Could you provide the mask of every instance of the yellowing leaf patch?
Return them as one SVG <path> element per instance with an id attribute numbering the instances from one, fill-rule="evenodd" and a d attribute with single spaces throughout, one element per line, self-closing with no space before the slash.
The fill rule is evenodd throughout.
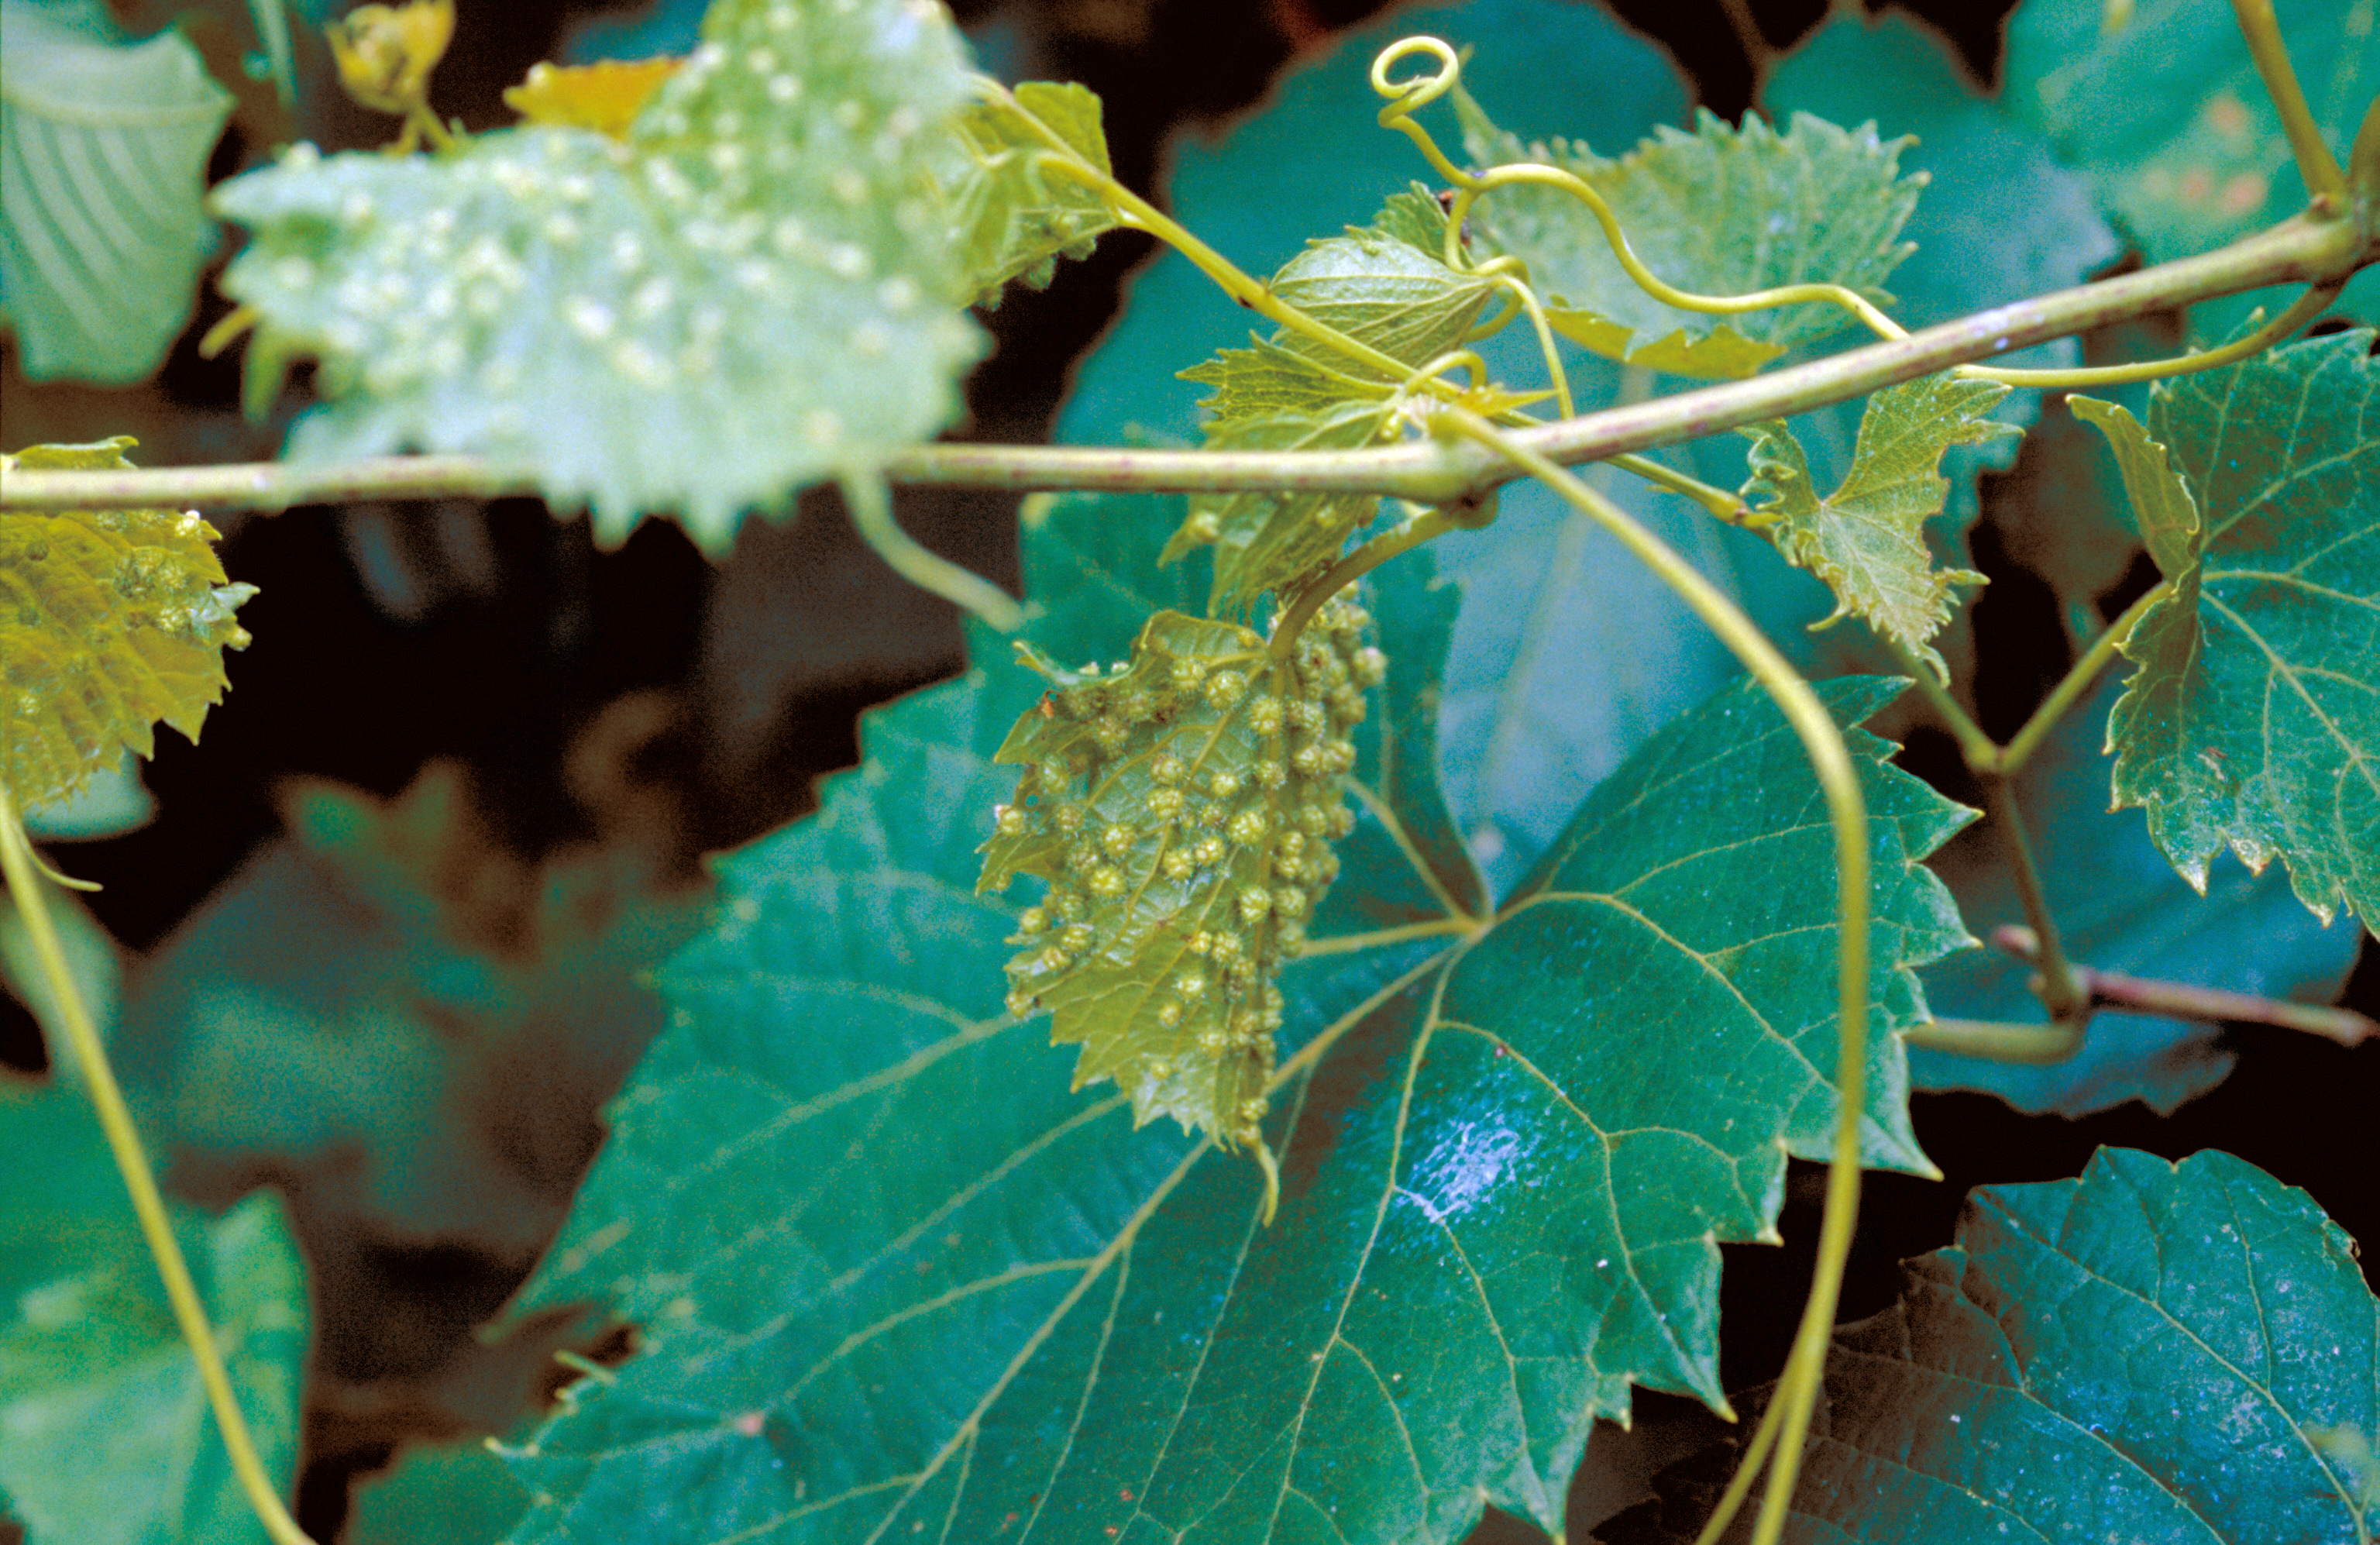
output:
<path id="1" fill-rule="evenodd" d="M 561 67 L 542 62 L 532 67 L 523 84 L 505 89 L 503 100 L 531 125 L 590 129 L 624 140 L 631 124 L 659 86 L 679 68 L 683 60 L 664 55 L 639 61 L 601 60 L 589 66 Z"/>

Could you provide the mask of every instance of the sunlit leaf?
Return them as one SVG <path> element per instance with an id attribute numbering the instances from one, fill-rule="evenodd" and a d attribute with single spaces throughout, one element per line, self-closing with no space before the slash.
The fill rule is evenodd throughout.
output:
<path id="1" fill-rule="evenodd" d="M 234 101 L 209 77 L 196 49 L 177 31 L 164 32 L 134 46 L 120 43 L 103 6 L 59 7 L 6 0 L 0 6 L 0 49 L 7 62 L 0 79 L 0 307 L 15 334 L 22 370 L 33 381 L 67 377 L 109 384 L 137 381 L 154 370 L 191 313 L 197 273 L 212 246 L 212 228 L 201 209 L 207 162 Z"/>
<path id="2" fill-rule="evenodd" d="M 1568 140 L 1532 144 L 1496 128 L 1475 103 L 1462 98 L 1467 153 L 1481 169 L 1522 162 L 1546 163 L 1575 174 L 1601 195 L 1627 234 L 1631 248 L 1654 274 L 1678 288 L 1720 298 L 1792 283 L 1835 282 L 1882 304 L 1890 300 L 1880 283 L 1912 249 L 1895 239 L 1914 207 L 1922 181 L 1897 173 L 1901 141 L 1879 142 L 1873 125 L 1851 132 L 1800 113 L 1782 135 L 1755 116 L 1738 130 L 1705 112 L 1692 135 L 1667 128 L 1615 162 Z M 1633 364 L 1695 376 L 1747 376 L 1788 348 L 1831 335 L 1851 322 L 1848 313 L 1830 304 L 1804 304 L 1727 316 L 1676 310 L 1655 299 L 1625 274 L 1586 203 L 1560 189 L 1529 185 L 1497 189 L 1475 205 L 1469 220 L 1484 249 L 1523 258 L 1556 327 L 1584 347 Z"/>
<path id="3" fill-rule="evenodd" d="M 152 755 L 154 724 L 162 720 L 195 741 L 208 709 L 227 687 L 222 651 L 245 648 L 249 639 L 232 615 L 254 587 L 228 584 L 212 547 L 218 534 L 191 511 L 10 512 L 0 516 L 0 779 L 21 809 L 68 797 L 128 750 Z M 90 446 L 36 446 L 0 459 L 0 469 L 125 469 L 131 439 L 121 437 Z"/>
<path id="4" fill-rule="evenodd" d="M 1164 611 L 1149 620 L 1125 663 L 1099 676 L 1096 661 L 1079 673 L 1044 665 L 1056 688 L 1021 717 L 995 760 L 1026 767 L 1012 802 L 999 808 L 980 884 L 997 892 L 1021 872 L 1050 882 L 1050 893 L 1023 915 L 1007 1008 L 1021 1018 L 1041 1005 L 1053 1011 L 1055 1041 L 1083 1044 L 1075 1086 L 1111 1078 L 1132 1096 L 1136 1121 L 1162 1113 L 1230 1146 L 1257 1142 L 1284 1005 L 1276 980 L 1284 961 L 1299 954 L 1317 905 L 1341 869 L 1331 842 L 1354 830 L 1343 781 L 1357 754 L 1348 733 L 1368 715 L 1365 691 L 1385 677 L 1386 657 L 1362 640 L 1370 618 L 1361 608 L 1332 601 L 1300 635 L 1293 656 L 1276 662 L 1254 630 Z"/>
<path id="5" fill-rule="evenodd" d="M 60 1082 L 41 1089 L 0 1074 L 0 1166 L 9 1176 L 6 1209 L 0 1210 L 0 1503 L 25 1522 L 32 1545 L 259 1545 L 266 1539 L 235 1478 L 117 1174 L 80 1089 Z M 302 1268 L 279 1201 L 260 1194 L 216 1219 L 177 1209 L 176 1234 L 206 1299 L 231 1379 L 268 1472 L 285 1493 L 295 1473 L 309 1314 Z"/>
<path id="6" fill-rule="evenodd" d="M 1939 375 L 1888 387 L 1869 397 L 1848 472 L 1833 494 L 1817 495 L 1802 446 L 1783 423 L 1772 420 L 1745 427 L 1754 478 L 1742 490 L 1753 516 L 1790 561 L 1816 574 L 1838 597 L 1837 612 L 1827 622 L 1855 614 L 1886 637 L 1941 666 L 1928 641 L 1949 620 L 1950 587 L 1985 581 L 1974 571 L 1936 569 L 1924 522 L 1941 513 L 1949 484 L 1937 470 L 1946 448 L 2013 434 L 2012 427 L 1985 417 L 2009 390 L 1996 383 Z"/>
<path id="7" fill-rule="evenodd" d="M 962 43 L 941 8 L 912 0 L 868 0 L 863 5 L 722 0 L 705 19 L 705 43 L 648 103 L 623 143 L 589 131 L 537 128 L 495 131 L 438 157 L 297 152 L 218 189 L 217 207 L 255 232 L 224 286 L 263 315 L 249 359 L 252 384 L 270 392 L 289 358 L 313 355 L 326 404 L 298 421 L 288 450 L 296 457 L 342 457 L 408 449 L 476 452 L 532 469 L 552 499 L 592 503 L 600 533 L 616 541 L 646 512 L 673 510 L 704 546 L 723 551 L 747 507 L 781 505 L 798 484 L 869 468 L 889 450 L 931 434 L 956 411 L 955 378 L 979 351 L 978 335 L 955 310 L 968 293 L 930 177 L 967 92 Z"/>
<path id="8" fill-rule="evenodd" d="M 1311 244 L 1273 276 L 1272 291 L 1316 320 L 1408 366 L 1421 367 L 1459 345 L 1495 292 L 1491 281 L 1447 267 L 1441 253 L 1447 217 L 1419 185 L 1392 198 L 1374 225 Z M 1217 388 L 1205 404 L 1207 445 L 1212 449 L 1352 449 L 1396 437 L 1399 381 L 1311 337 L 1283 328 L 1253 349 L 1228 349 L 1182 376 Z M 1168 550 L 1169 558 L 1204 543 L 1217 546 L 1216 609 L 1248 609 L 1265 591 L 1287 589 L 1337 555 L 1350 534 L 1372 519 L 1379 501 L 1370 495 L 1244 493 L 1200 496 Z"/>
<path id="9" fill-rule="evenodd" d="M 1117 224 L 1115 211 L 1090 183 L 1053 167 L 1056 152 L 1004 103 L 978 100 L 970 105 L 958 127 L 965 160 L 950 198 L 967 272 L 983 303 L 996 305 L 1004 286 L 1013 280 L 1038 289 L 1050 283 L 1058 257 L 1087 258 L 1096 238 Z M 1014 101 L 1100 173 L 1111 170 L 1098 96 L 1076 83 L 1026 82 L 1014 89 Z"/>
<path id="10" fill-rule="evenodd" d="M 2356 1265 L 2354 1243 L 2304 1195 L 2229 1155 L 2209 1150 L 2175 1164 L 2141 1151 L 2102 1148 L 2080 1179 L 1983 1188 L 1970 1198 L 1953 1247 L 1904 1263 L 1900 1301 L 1880 1315 L 1838 1330 L 1784 1539 L 1797 1542 L 1880 1539 L 1921 1545 L 1988 1539 L 2192 1541 L 2214 1545 L 2294 1545 L 2369 1539 L 2374 1517 L 2368 1484 L 2332 1434 L 2370 1432 L 2380 1411 L 2380 1310 Z M 1674 1545 L 1691 1539 L 1738 1455 L 1733 1442 L 1658 1477 L 1661 1498 L 1597 1528 L 1605 1545 Z"/>
<path id="11" fill-rule="evenodd" d="M 2178 378 L 2152 395 L 2146 433 L 2166 446 L 2203 519 L 2199 563 L 2183 569 L 2171 594 L 2143 615 L 2122 648 L 2137 666 L 2110 722 L 2118 803 L 2145 806 L 2154 837 L 2184 878 L 2204 888 L 2209 858 L 2227 845 L 2253 870 L 2280 857 L 2300 899 L 2325 921 L 2340 905 L 2380 928 L 2380 367 L 2367 355 L 2372 335 L 2359 332 L 2309 340 L 2225 369 Z M 2161 480 L 2135 491 L 2135 506 L 2153 526 L 2174 496 Z"/>

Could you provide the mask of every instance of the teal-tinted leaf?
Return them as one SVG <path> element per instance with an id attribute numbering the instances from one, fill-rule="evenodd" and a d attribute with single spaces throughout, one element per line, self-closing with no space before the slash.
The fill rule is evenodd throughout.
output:
<path id="1" fill-rule="evenodd" d="M 191 313 L 197 271 L 212 247 L 212 228 L 201 209 L 207 161 L 233 104 L 231 96 L 210 79 L 195 48 L 176 30 L 131 46 L 115 41 L 103 7 L 92 6 L 94 27 L 79 27 L 64 10 L 19 0 L 0 3 L 0 48 L 8 62 L 0 82 L 0 307 L 17 335 L 22 369 L 34 381 L 66 377 L 110 384 L 134 382 L 154 370 Z"/>
<path id="2" fill-rule="evenodd" d="M 1526 142 L 1498 128 L 1466 96 L 1463 100 L 1466 152 L 1482 168 L 1524 162 L 1550 164 L 1577 175 L 1604 198 L 1645 268 L 1673 286 L 1702 295 L 1729 297 L 1786 284 L 1826 282 L 1845 286 L 1881 304 L 1891 300 L 1880 283 L 1911 249 L 1896 237 L 1914 207 L 1922 180 L 1898 175 L 1900 142 L 1881 143 L 1872 125 L 1852 132 L 1801 113 L 1781 136 L 1755 116 L 1738 130 L 1705 112 L 1692 136 L 1666 128 L 1617 161 L 1603 159 L 1575 141 Z M 1684 375 L 1746 376 L 1791 347 L 1832 335 L 1852 322 L 1848 313 L 1829 304 L 1803 304 L 1721 317 L 1674 309 L 1655 299 L 1628 276 L 1585 203 L 1560 189 L 1527 184 L 1497 190 L 1475 206 L 1470 222 L 1486 249 L 1523 258 L 1555 325 L 1572 340 L 1610 358 Z"/>
<path id="3" fill-rule="evenodd" d="M 2206 251 L 2301 211 L 2307 199 L 2277 111 L 2265 94 L 2231 8 L 2187 0 L 2138 0 L 2125 27 L 2106 29 L 2102 0 L 2026 0 L 2010 18 L 2004 71 L 2009 109 L 2043 131 L 2067 163 L 2090 176 L 2103 206 L 2155 262 Z M 2380 5 L 2374 0 L 2281 0 L 2275 7 L 2286 49 L 2324 140 L 2341 160 L 2380 85 Z M 2255 304 L 2276 310 L 2292 293 L 2275 289 L 2192 307 L 2193 330 L 2207 337 L 2226 336 Z M 2369 322 L 2380 286 L 2368 272 L 2354 283 L 2344 304 Z"/>
<path id="4" fill-rule="evenodd" d="M 11 1177 L 0 1222 L 0 1490 L 35 1545 L 249 1545 L 265 1538 L 237 1484 L 116 1174 L 82 1091 L 63 1082 L 40 1089 L 12 1077 L 0 1082 L 0 1167 Z M 285 1490 L 295 1471 L 300 1381 L 308 1335 L 307 1300 L 300 1262 L 277 1200 L 261 1194 L 214 1220 L 180 1210 L 176 1228 L 222 1344 L 232 1383 L 269 1472 Z"/>
<path id="5" fill-rule="evenodd" d="M 2141 535 L 2160 573 L 2169 580 L 2181 580 L 2200 562 L 2201 524 L 2197 508 L 2179 471 L 2173 467 L 2168 447 L 2150 437 L 2139 421 L 2123 406 L 2071 394 L 2065 400 L 2075 416 L 2100 428 L 2112 451 Z"/>
<path id="6" fill-rule="evenodd" d="M 2331 1001 L 2358 956 L 2359 931 L 2339 922 L 2324 929 L 2297 902 L 2277 868 L 2255 875 L 2230 864 L 2211 870 L 2203 897 L 2176 876 L 2136 812 L 2108 809 L 2105 725 L 2117 686 L 2111 681 L 2069 713 L 2027 764 L 2016 785 L 2050 904 L 2070 957 L 2097 969 L 2275 997 Z M 2220 1026 L 2101 1012 L 2076 1056 L 2062 1064 L 2027 1066 L 1917 1049 L 1911 1053 L 1912 1080 L 1922 1089 L 1965 1089 L 1993 1092 L 2021 1111 L 2079 1117 L 2136 1099 L 2163 1113 L 2212 1088 L 2228 1073 L 2234 1058 L 2219 1046 Z M 2027 984 L 2033 969 L 1997 949 L 1974 949 L 1945 960 L 1924 973 L 1929 1000 L 1942 1016 L 2039 1023 L 2046 1015 Z M 2026 918 L 1997 833 L 1982 825 L 1955 838 L 1935 859 L 1969 926 L 1980 933 Z"/>
<path id="7" fill-rule="evenodd" d="M 297 88 L 293 46 L 288 22 L 288 0 L 249 0 L 249 10 L 274 84 L 277 98 L 285 107 L 295 105 Z"/>
<path id="8" fill-rule="evenodd" d="M 1714 1393 L 1716 1237 L 1760 1235 L 1775 1218 L 1786 1151 L 1820 1152 L 1829 1137 L 1829 974 L 1788 967 L 1783 939 L 1827 935 L 1828 835 L 1806 764 L 1774 711 L 1737 692 L 1679 724 L 1598 796 L 1530 900 L 1464 951 L 1478 924 L 1431 900 L 1430 839 L 1412 840 L 1430 780 L 1378 768 L 1342 878 L 1284 981 L 1286 1068 L 1265 1134 L 1283 1165 L 1279 1220 L 1262 1228 L 1257 1177 L 1158 1125 L 1133 1133 L 1127 1099 L 1069 1094 L 1065 1056 L 1000 1012 L 1010 913 L 973 893 L 974 851 L 1009 780 L 989 760 L 1034 684 L 977 674 L 875 718 L 863 770 L 831 787 L 820 817 L 732 860 L 722 928 L 665 974 L 674 1021 L 613 1112 L 614 1134 L 528 1304 L 600 1296 L 639 1323 L 643 1351 L 516 1455 L 536 1505 L 515 1539 L 706 1539 L 762 1527 L 787 1539 L 902 1538 L 914 1523 L 969 1539 L 1026 1528 L 1093 1545 L 1144 1530 L 1285 1540 L 1329 1522 L 1344 1539 L 1454 1539 L 1489 1502 L 1552 1523 L 1593 1415 L 1623 1410 L 1630 1380 Z M 1906 966 L 1957 942 L 1946 897 L 1910 860 L 1961 818 L 1854 738 L 1878 825 L 1880 961 L 1871 1155 L 1920 1168 L 1906 1134 L 1894 1027 L 1915 1008 Z M 1050 617 L 1131 618 L 1147 503 L 1076 500 L 1041 506 L 1027 568 Z M 1422 639 L 1444 627 L 1443 596 L 1382 587 L 1382 637 Z M 1860 682 L 1828 688 L 1840 713 L 1864 712 L 1893 688 Z M 1070 627 L 1039 646 L 1060 659 L 1119 648 Z M 1425 713 L 1429 676 L 1401 684 L 1394 661 L 1385 698 Z M 1342 898 L 1397 894 L 1414 900 L 1367 916 Z M 1671 932 L 1642 978 L 1646 918 Z"/>
<path id="9" fill-rule="evenodd" d="M 2380 1310 L 2356 1265 L 2354 1243 L 2305 1196 L 2228 1154 L 2208 1150 L 2174 1164 L 2140 1151 L 2101 1149 L 2080 1179 L 1983 1188 L 1970 1198 L 1953 1247 L 1905 1263 L 1900 1303 L 1871 1320 L 1839 1329 L 1785 1538 L 1796 1541 L 1885 1539 L 1917 1545 L 1992 1539 L 2192 1541 L 2214 1545 L 2305 1545 L 2368 1539 L 2375 1520 L 2362 1479 L 2328 1434 L 2373 1431 L 2380 1406 Z M 1670 1545 L 1689 1539 L 1736 1456 L 1733 1443 L 1674 1468 L 1657 1482 L 1665 1496 L 1597 1530 L 1608 1545 Z"/>
<path id="10" fill-rule="evenodd" d="M 2183 877 L 2203 887 L 2210 857 L 2228 845 L 2253 870 L 2281 857 L 2300 899 L 2325 921 L 2339 905 L 2380 929 L 2380 367 L 2368 356 L 2369 332 L 2307 340 L 2226 369 L 2177 379 L 2153 394 L 2147 428 L 2187 482 L 2203 517 L 2202 563 L 2137 624 L 2123 651 L 2138 666 L 2111 718 L 2117 802 L 2147 808 L 2152 834 Z"/>
<path id="11" fill-rule="evenodd" d="M 268 392 L 288 357 L 315 355 L 328 403 L 299 421 L 288 448 L 295 457 L 341 457 L 402 450 L 471 451 L 532 468 L 553 500 L 591 502 L 601 533 L 616 541 L 646 512 L 674 510 L 706 548 L 723 550 L 746 507 L 780 505 L 798 484 L 869 468 L 888 450 L 932 434 L 956 411 L 955 377 L 979 352 L 978 335 L 955 310 L 969 291 L 930 180 L 966 95 L 962 43 L 941 10 L 899 0 L 855 5 L 722 0 L 705 19 L 705 43 L 644 108 L 625 144 L 586 130 L 517 129 L 482 135 L 451 154 L 425 157 L 298 152 L 217 190 L 217 208 L 256 233 L 224 281 L 227 291 L 263 313 L 249 365 Z"/>
<path id="12" fill-rule="evenodd" d="M 352 1545 L 498 1545 L 528 1509 L 529 1498 L 504 1461 L 482 1440 L 466 1440 L 449 1443 L 408 1447 L 389 1470 L 358 1484 L 343 1541 Z"/>
<path id="13" fill-rule="evenodd" d="M 1318 322 L 1408 366 L 1419 368 L 1460 344 L 1495 291 L 1489 280 L 1449 268 L 1441 259 L 1447 216 L 1419 185 L 1393 198 L 1375 225 L 1311 244 L 1273 276 L 1272 291 Z M 1398 381 L 1310 337 L 1282 329 L 1255 350 L 1231 349 L 1182 374 L 1218 389 L 1205 403 L 1207 444 L 1215 449 L 1352 449 L 1395 437 Z M 1349 534 L 1372 519 L 1379 500 L 1366 495 L 1243 493 L 1196 498 L 1168 554 L 1207 544 L 1217 546 L 1215 609 L 1247 609 L 1267 591 L 1288 589 L 1339 554 Z"/>
<path id="14" fill-rule="evenodd" d="M 1858 615 L 1879 633 L 1943 668 L 1928 641 L 1949 619 L 1949 592 L 1953 585 L 1983 583 L 1984 576 L 1968 570 L 1937 570 L 1924 524 L 1942 512 L 1949 483 L 1936 470 L 1949 446 L 2010 436 L 2013 429 L 1986 416 L 2008 392 L 1998 383 L 1937 375 L 1900 383 L 1868 398 L 1849 470 L 1836 492 L 1821 498 L 1811 481 L 1806 455 L 1785 424 L 1774 420 L 1745 427 L 1754 478 L 1742 490 L 1755 519 L 1790 561 L 1818 575 L 1837 596 L 1837 611 L 1819 627 L 1846 615 Z"/>
<path id="15" fill-rule="evenodd" d="M 1004 286 L 1014 279 L 1035 289 L 1048 286 L 1059 256 L 1087 257 L 1097 237 L 1116 225 L 1115 212 L 1089 183 L 1051 167 L 1055 152 L 1003 104 L 978 100 L 960 120 L 957 136 L 967 159 L 949 195 L 968 278 L 983 303 L 996 305 Z M 1076 154 L 1103 173 L 1111 170 L 1099 98 L 1081 85 L 1026 82 L 1013 91 L 1016 103 L 1061 137 Z"/>

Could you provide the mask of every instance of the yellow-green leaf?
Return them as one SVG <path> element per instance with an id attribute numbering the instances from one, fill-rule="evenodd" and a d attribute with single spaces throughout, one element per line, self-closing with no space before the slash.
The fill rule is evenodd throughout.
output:
<path id="1" fill-rule="evenodd" d="M 2195 504 L 2179 471 L 2172 466 L 2168 447 L 2153 438 L 2123 406 L 2073 394 L 2066 399 L 2074 415 L 2097 426 L 2108 440 L 2147 548 L 2160 573 L 2169 579 L 2180 579 L 2199 562 L 2198 541 L 2201 525 Z"/>
<path id="2" fill-rule="evenodd" d="M 146 757 L 153 751 L 152 725 L 161 719 L 195 741 L 207 710 L 227 687 L 222 651 L 245 648 L 249 639 L 232 615 L 254 587 L 228 584 L 212 547 L 218 534 L 193 512 L 149 510 L 7 513 L 0 517 L 0 778 L 21 810 L 67 798 L 128 748 Z M 40 445 L 0 459 L 0 469 L 118 469 L 131 466 L 123 454 L 135 442 L 121 436 L 91 445 Z"/>
<path id="3" fill-rule="evenodd" d="M 1939 375 L 1905 383 L 1874 395 L 1864 409 L 1851 467 L 1834 494 L 1817 496 L 1801 444 L 1781 421 L 1763 421 L 1743 428 L 1755 444 L 1748 456 L 1755 476 L 1742 489 L 1753 514 L 1789 561 L 1815 574 L 1836 593 L 1838 610 L 1820 627 L 1848 614 L 1860 616 L 1878 632 L 1942 667 L 1928 641 L 1949 618 L 1949 592 L 1953 585 L 1984 583 L 1984 576 L 1965 569 L 1936 569 L 1923 523 L 1942 511 L 1949 484 L 1937 470 L 1946 449 L 2018 432 L 1986 416 L 2009 391 L 1998 383 Z"/>
<path id="4" fill-rule="evenodd" d="M 1087 257 L 1096 237 L 1117 225 L 1116 213 L 1093 184 L 1054 167 L 1061 157 L 1004 102 L 979 99 L 958 121 L 958 138 L 967 159 L 950 181 L 953 224 L 967 270 L 983 303 L 996 306 L 1004 285 L 1014 279 L 1037 289 L 1049 285 L 1058 256 Z M 1090 90 L 1075 83 L 1026 82 L 1014 89 L 1014 105 L 1062 140 L 1083 161 L 1105 174 L 1111 166 L 1103 133 L 1101 103 Z"/>
<path id="5" fill-rule="evenodd" d="M 1052 1010 L 1054 1041 L 1083 1044 L 1075 1086 L 1111 1077 L 1131 1095 L 1138 1121 L 1163 1113 L 1231 1144 L 1257 1142 L 1283 1004 L 1275 978 L 1302 949 L 1308 920 L 1340 868 L 1330 845 L 1355 824 L 1342 795 L 1356 752 L 1349 733 L 1366 715 L 1365 689 L 1383 678 L 1386 659 L 1361 641 L 1370 617 L 1358 606 L 1334 600 L 1308 625 L 1290 660 L 1275 662 L 1255 630 L 1167 611 L 1149 619 L 1126 665 L 1072 673 L 1024 651 L 1057 687 L 1020 719 L 995 760 L 1026 766 L 1013 802 L 998 810 L 980 887 L 996 892 L 1022 871 L 1051 882 L 1048 898 L 1024 912 L 1009 972 L 1011 1013 Z"/>

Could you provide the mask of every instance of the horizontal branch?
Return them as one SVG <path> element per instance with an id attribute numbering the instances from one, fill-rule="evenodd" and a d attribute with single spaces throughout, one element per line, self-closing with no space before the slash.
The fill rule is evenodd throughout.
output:
<path id="1" fill-rule="evenodd" d="M 1761 377 L 1716 384 L 1515 432 L 1514 442 L 1560 464 L 1577 465 L 1718 433 L 1758 420 L 1790 417 L 1905 381 L 2192 302 L 2265 286 L 2335 279 L 2380 257 L 2380 242 L 2367 242 L 2350 220 L 2303 214 L 2221 249 L 2020 302 Z M 895 483 L 1032 491 L 1349 493 L 1398 496 L 1430 505 L 1481 496 L 1519 475 L 1511 462 L 1470 443 L 1418 442 L 1356 451 L 1255 452 L 931 443 L 894 453 L 883 471 Z M 438 456 L 103 471 L 18 470 L 0 481 L 0 510 L 176 506 L 260 510 L 369 499 L 485 498 L 538 493 L 534 473 L 471 456 Z"/>

